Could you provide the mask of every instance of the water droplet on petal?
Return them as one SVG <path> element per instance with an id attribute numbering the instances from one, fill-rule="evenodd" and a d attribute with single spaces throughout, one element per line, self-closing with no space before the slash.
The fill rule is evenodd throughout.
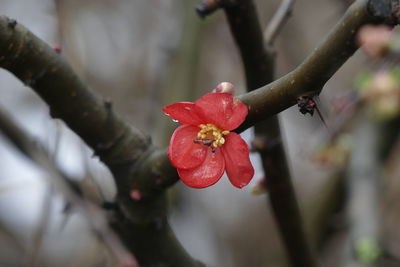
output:
<path id="1" fill-rule="evenodd" d="M 173 122 L 178 123 L 179 121 L 175 119 L 172 119 Z"/>

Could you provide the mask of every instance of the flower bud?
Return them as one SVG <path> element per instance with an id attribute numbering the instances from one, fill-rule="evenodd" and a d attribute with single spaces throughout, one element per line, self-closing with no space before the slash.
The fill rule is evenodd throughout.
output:
<path id="1" fill-rule="evenodd" d="M 360 29 L 357 35 L 357 40 L 359 45 L 361 45 L 363 49 L 369 56 L 378 58 L 384 56 L 387 51 L 388 51 L 389 47 L 392 37 L 392 32 L 390 27 L 385 25 L 366 25 Z"/>
<path id="2" fill-rule="evenodd" d="M 58 53 L 61 53 L 62 49 L 61 50 L 61 46 L 57 45 L 53 47 L 54 51 Z"/>
<path id="3" fill-rule="evenodd" d="M 235 90 L 236 90 L 233 84 L 229 82 L 221 82 L 221 83 L 217 85 L 217 87 L 211 92 L 216 93 L 229 93 L 233 95 L 235 94 Z"/>

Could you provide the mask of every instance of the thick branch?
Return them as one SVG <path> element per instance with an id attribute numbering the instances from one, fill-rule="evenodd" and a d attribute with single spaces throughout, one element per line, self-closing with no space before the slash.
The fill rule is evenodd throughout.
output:
<path id="1" fill-rule="evenodd" d="M 393 16 L 387 11 L 380 11 L 368 5 L 370 1 L 366 0 L 357 0 L 347 11 L 328 35 L 314 51 L 307 57 L 303 63 L 290 73 L 279 79 L 271 83 L 249 93 L 239 96 L 239 98 L 249 106 L 249 114 L 246 120 L 236 132 L 241 132 L 254 125 L 296 104 L 298 96 L 319 94 L 325 84 L 344 63 L 358 48 L 354 41 L 355 34 L 363 25 L 371 23 L 385 22 Z M 253 62 L 250 58 L 246 60 L 245 68 L 250 75 L 246 76 L 250 80 L 272 79 L 272 74 L 267 74 L 266 77 L 252 77 L 258 73 L 269 70 L 272 65 L 272 60 L 269 67 L 262 63 L 263 67 L 252 66 L 258 61 L 265 62 L 267 61 L 255 58 Z M 157 156 L 154 156 L 154 161 L 160 166 L 156 173 L 172 173 L 173 170 L 166 158 L 168 154 L 159 152 Z M 155 183 L 155 180 L 148 181 L 146 184 L 156 191 L 163 190 L 163 185 L 167 186 L 175 183 L 179 178 L 175 175 L 162 176 L 162 183 Z M 248 53 L 245 51 L 260 51 L 261 57 L 268 57 L 263 51 L 264 48 L 258 44 L 257 46 L 245 43 L 240 46 L 241 54 Z M 386 6 L 391 4 L 387 1 L 383 1 Z M 257 87 L 261 86 L 265 83 L 258 83 Z M 245 31 L 247 29 L 239 25 Z M 251 84 L 248 88 L 254 88 Z M 262 39 L 257 36 L 258 40 Z"/>
<path id="2" fill-rule="evenodd" d="M 384 22 L 384 17 L 371 15 L 371 11 L 367 10 L 368 0 L 359 0 L 354 3 L 319 46 L 307 57 L 303 63 L 290 73 L 272 83 L 239 97 L 249 108 L 249 114 L 244 124 L 240 127 L 240 131 L 248 128 L 263 120 L 288 108 L 295 105 L 298 97 L 304 95 L 312 95 L 319 94 L 325 84 L 334 74 L 358 48 L 355 42 L 355 35 L 362 25 L 371 23 Z"/>
<path id="3" fill-rule="evenodd" d="M 161 175 L 162 185 L 169 185 L 177 181 L 176 171 L 167 163 L 166 156 L 152 156 L 159 151 L 151 148 L 149 139 L 139 131 L 126 124 L 112 111 L 110 103 L 97 97 L 87 89 L 67 65 L 65 60 L 40 40 L 14 21 L 0 17 L 0 67 L 7 69 L 32 88 L 49 104 L 52 115 L 61 119 L 87 143 L 110 169 L 114 175 L 118 189 L 118 199 L 124 218 L 129 218 L 123 225 L 119 224 L 120 236 L 145 265 L 167 262 L 175 266 L 195 266 L 196 264 L 181 248 L 169 231 L 169 227 L 165 219 L 166 214 L 163 195 L 152 198 L 145 198 L 136 202 L 129 198 L 129 193 L 138 179 L 139 162 L 144 162 L 146 158 L 158 162 L 160 167 L 149 176 L 149 185 L 159 188 L 159 184 L 151 175 Z M 246 121 L 239 131 L 245 129 L 295 104 L 298 96 L 305 94 L 318 94 L 326 82 L 354 52 L 357 48 L 354 42 L 355 33 L 363 24 L 381 21 L 392 16 L 391 1 L 359 0 L 352 6 L 326 39 L 297 69 L 280 79 L 255 91 L 241 96 L 242 101 L 248 104 L 250 112 Z M 151 249 L 142 255 L 134 252 L 141 247 L 160 248 L 159 239 L 169 244 L 169 254 L 163 253 L 161 249 Z M 155 226 L 158 234 L 153 233 L 151 238 L 147 238 Z M 369 2 L 382 5 L 371 5 L 367 8 Z M 386 6 L 390 6 L 388 14 Z"/>
<path id="4" fill-rule="evenodd" d="M 264 121 L 255 125 L 255 140 L 254 145 L 260 155 L 266 179 L 270 203 L 287 252 L 292 266 L 305 267 L 311 267 L 315 265 L 304 231 L 299 209 L 293 187 L 291 181 L 289 169 L 283 145 L 279 122 L 277 116 L 273 116 Z M 240 51 L 245 71 L 248 90 L 252 90 L 262 85 L 272 81 L 274 74 L 274 52 L 271 46 L 267 51 L 264 47 L 263 36 L 255 7 L 252 0 L 237 1 L 237 5 L 225 8 L 232 34 Z M 275 35 L 277 24 L 275 27 L 274 33 Z"/>
<path id="5" fill-rule="evenodd" d="M 258 88 L 273 80 L 274 71 L 273 73 L 274 60 L 273 53 L 268 53 L 265 48 L 263 35 L 253 1 L 249 0 L 237 0 L 236 4 L 228 6 L 224 8 L 232 34 L 239 49 L 244 68 L 247 86 L 250 90 Z"/>
<path id="6" fill-rule="evenodd" d="M 72 130 L 82 138 L 109 167 L 115 168 L 119 165 L 125 164 L 133 159 L 139 158 L 149 145 L 149 139 L 138 130 L 127 125 L 113 112 L 111 103 L 101 99 L 91 92 L 80 80 L 60 55 L 22 26 L 7 18 L 0 17 L 0 66 L 10 71 L 28 86 L 32 87 L 49 105 L 51 116 L 63 119 Z"/>
<path id="7" fill-rule="evenodd" d="M 150 144 L 150 139 L 138 130 L 128 125 L 113 112 L 111 102 L 100 99 L 84 85 L 61 56 L 17 22 L 1 16 L 0 21 L 0 67 L 7 69 L 27 85 L 33 88 L 46 102 L 50 108 L 51 115 L 62 120 L 89 145 L 113 173 L 118 188 L 117 204 L 119 208 L 117 214 L 122 217 L 113 224 L 119 235 L 126 245 L 137 257 L 141 266 L 153 266 L 167 263 L 171 266 L 198 266 L 198 263 L 193 260 L 180 245 L 172 234 L 166 219 L 166 208 L 164 194 L 150 196 L 140 191 L 135 182 L 138 178 L 138 171 L 142 169 L 140 165 L 157 152 Z M 160 172 L 156 170 L 152 173 L 142 173 L 150 181 L 148 187 L 158 188 L 164 180 L 173 181 L 177 180 L 176 170 L 169 165 L 163 164 Z M 136 190 L 142 195 L 140 199 L 135 200 L 130 197 L 131 190 Z M 169 254 L 160 249 L 167 243 Z M 158 180 L 162 182 L 157 184 L 154 173 L 161 175 Z"/>

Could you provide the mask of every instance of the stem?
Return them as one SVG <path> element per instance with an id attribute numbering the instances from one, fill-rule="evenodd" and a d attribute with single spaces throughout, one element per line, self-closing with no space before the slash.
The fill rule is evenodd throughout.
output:
<path id="1" fill-rule="evenodd" d="M 363 25 L 371 23 L 387 23 L 387 19 L 392 17 L 391 13 L 387 11 L 383 12 L 376 9 L 372 4 L 379 0 L 358 0 L 351 6 L 328 35 L 312 53 L 293 71 L 279 79 L 269 84 L 263 86 L 264 83 L 259 84 L 260 88 L 237 97 L 249 106 L 249 113 L 245 121 L 235 132 L 241 132 L 274 115 L 296 104 L 298 96 L 308 95 L 312 96 L 320 93 L 324 85 L 334 74 L 353 54 L 359 48 L 355 43 L 355 36 L 357 32 Z M 253 80 L 252 73 L 258 73 L 256 68 L 261 66 L 256 61 L 267 62 L 262 58 L 268 56 L 262 52 L 254 60 L 246 59 L 244 64 L 247 80 Z M 159 165 L 159 170 L 168 173 L 172 173 L 170 165 L 167 160 L 160 161 L 163 157 L 167 157 L 166 151 L 162 155 L 158 155 L 153 163 Z M 254 50 L 259 51 L 263 49 L 257 40 L 257 47 L 253 47 L 255 44 L 247 44 L 248 40 L 239 45 L 241 52 L 245 49 L 248 51 Z M 169 175 L 163 177 L 163 185 L 172 185 L 178 180 L 177 176 Z M 149 180 L 149 186 L 155 189 L 159 188 L 163 191 L 163 187 L 156 184 L 151 184 L 155 180 Z M 387 0 L 381 2 L 381 8 L 386 7 L 392 3 Z M 272 63 L 269 66 L 265 65 L 262 68 L 267 72 Z M 272 79 L 271 73 L 265 79 Z M 250 21 L 255 18 L 249 18 Z M 253 63 L 258 66 L 253 66 Z"/>
<path id="2" fill-rule="evenodd" d="M 65 60 L 51 48 L 21 25 L 5 17 L 0 17 L 0 67 L 7 69 L 42 97 L 49 106 L 51 116 L 64 120 L 68 126 L 88 144 L 112 172 L 118 189 L 117 202 L 119 220 L 113 224 L 120 238 L 137 258 L 142 266 L 150 265 L 154 266 L 167 263 L 171 266 L 199 266 L 199 263 L 192 259 L 180 245 L 170 230 L 166 217 L 167 212 L 163 190 L 155 190 L 164 185 L 163 181 L 178 181 L 176 170 L 170 165 L 164 165 L 153 172 L 146 173 L 140 172 L 143 164 L 159 151 L 151 146 L 150 139 L 137 129 L 127 124 L 113 111 L 111 102 L 103 100 L 87 88 L 75 74 Z M 144 175 L 149 183 L 151 193 L 157 191 L 158 195 L 149 195 L 141 191 L 136 180 L 146 180 L 139 175 Z M 138 190 L 142 195 L 141 201 L 134 201 L 130 196 L 131 190 Z M 167 246 L 169 254 L 164 252 L 163 246 Z M 156 167 L 161 164 L 152 162 Z"/>
<path id="3" fill-rule="evenodd" d="M 268 26 L 264 32 L 264 39 L 266 40 L 267 44 L 272 45 L 274 42 L 280 31 L 288 20 L 291 15 L 295 0 L 282 0 L 280 5 L 278 9 L 275 13 Z"/>
<path id="4" fill-rule="evenodd" d="M 238 97 L 249 106 L 249 114 L 244 122 L 238 131 L 242 131 L 269 117 L 282 111 L 296 104 L 296 99 L 303 95 L 308 95 L 312 96 L 320 93 L 324 85 L 358 48 L 355 42 L 355 36 L 358 30 L 364 25 L 369 23 L 384 22 L 384 18 L 374 16 L 367 10 L 368 0 L 358 0 L 351 6 L 328 35 L 322 42 L 296 69 L 279 79 L 258 89 Z"/>
<path id="5" fill-rule="evenodd" d="M 303 267 L 312 267 L 316 265 L 306 238 L 303 228 L 303 224 L 291 180 L 290 173 L 283 145 L 278 116 L 273 116 L 264 121 L 255 125 L 255 135 L 258 145 L 256 148 L 261 157 L 269 193 L 268 195 L 273 212 L 292 266 Z M 252 90 L 273 80 L 274 72 L 274 52 L 270 46 L 268 50 L 265 49 L 261 28 L 253 1 L 247 0 L 245 1 L 238 1 L 236 5 L 224 8 L 226 13 L 232 34 L 240 51 L 246 75 L 247 89 Z M 278 27 L 275 24 L 274 29 L 275 35 Z"/>
<path id="6" fill-rule="evenodd" d="M 88 144 L 113 173 L 118 189 L 117 203 L 122 217 L 114 226 L 119 232 L 120 237 L 142 263 L 157 265 L 168 263 L 172 266 L 199 266 L 197 262 L 190 258 L 171 233 L 166 219 L 166 211 L 164 195 L 165 188 L 179 180 L 176 171 L 169 163 L 165 153 L 151 146 L 149 138 L 141 132 L 123 121 L 113 110 L 110 102 L 102 100 L 87 88 L 74 73 L 63 58 L 21 25 L 5 17 L 0 17 L 0 67 L 7 69 L 41 96 L 50 108 L 50 113 L 53 117 L 61 119 Z M 357 49 L 354 39 L 357 30 L 366 23 L 385 22 L 394 23 L 393 19 L 397 19 L 391 0 L 358 0 L 349 9 L 333 30 L 317 49 L 295 70 L 278 80 L 239 97 L 249 108 L 249 114 L 246 121 L 237 131 L 241 131 L 295 104 L 297 97 L 306 94 L 313 95 L 319 93 L 326 82 Z M 268 71 L 268 66 L 263 64 L 266 54 L 258 54 L 256 58 L 245 62 L 246 78 L 253 79 L 250 71 L 252 62 L 261 61 L 256 65 Z M 133 201 L 128 194 L 134 189 L 139 190 L 143 197 L 140 201 Z M 252 45 L 242 44 L 247 49 L 252 49 Z M 146 190 L 140 187 L 143 181 L 146 185 Z M 161 246 L 167 244 L 167 248 L 164 252 Z"/>

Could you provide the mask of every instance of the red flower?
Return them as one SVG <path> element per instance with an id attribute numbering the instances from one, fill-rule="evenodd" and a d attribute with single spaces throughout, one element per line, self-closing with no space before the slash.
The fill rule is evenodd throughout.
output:
<path id="1" fill-rule="evenodd" d="M 247 145 L 243 139 L 236 133 L 230 132 L 239 126 L 244 120 L 248 112 L 247 106 L 241 102 L 229 93 L 209 93 L 198 99 L 195 103 L 189 102 L 180 102 L 167 106 L 162 110 L 169 116 L 183 124 L 176 129 L 171 138 L 168 150 L 168 157 L 173 166 L 177 168 L 179 176 L 184 183 L 191 187 L 198 188 L 202 188 L 210 186 L 217 182 L 226 170 L 230 182 L 236 187 L 241 188 L 249 183 L 255 173 L 249 158 L 249 150 Z"/>

